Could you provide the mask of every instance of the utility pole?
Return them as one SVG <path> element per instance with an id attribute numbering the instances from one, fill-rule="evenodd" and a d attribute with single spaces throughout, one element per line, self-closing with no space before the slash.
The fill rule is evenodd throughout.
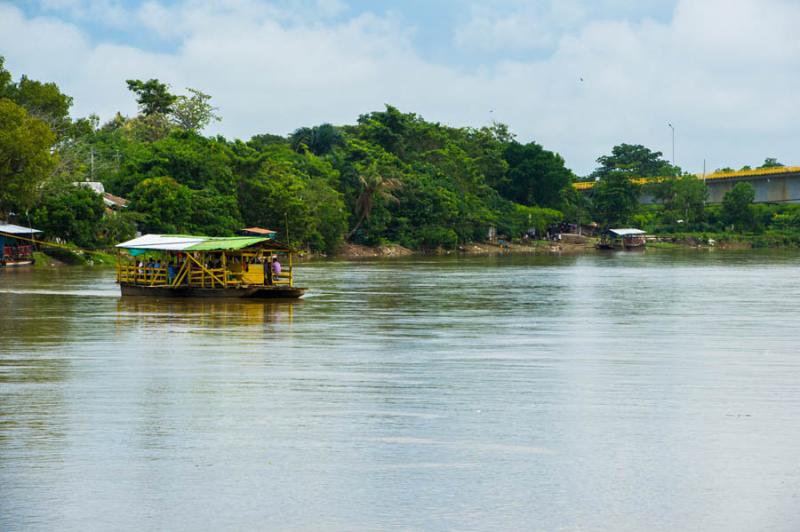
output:
<path id="1" fill-rule="evenodd" d="M 675 166 L 675 130 L 674 126 L 670 123 L 668 123 L 668 125 L 671 129 L 672 135 L 672 164 L 674 168 Z"/>

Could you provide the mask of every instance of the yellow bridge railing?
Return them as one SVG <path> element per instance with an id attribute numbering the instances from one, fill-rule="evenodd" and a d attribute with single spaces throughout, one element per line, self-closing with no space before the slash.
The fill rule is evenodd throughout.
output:
<path id="1" fill-rule="evenodd" d="M 694 174 L 696 178 L 705 180 L 706 181 L 730 179 L 740 177 L 752 177 L 796 173 L 800 173 L 800 166 L 784 166 L 780 167 L 762 168 L 750 170 L 743 170 L 728 172 L 720 172 L 709 174 Z M 577 190 L 587 190 L 593 188 L 595 181 L 584 181 L 582 182 L 575 182 L 572 186 Z M 643 184 L 668 179 L 668 177 L 655 177 L 653 178 L 641 178 L 633 179 L 636 184 Z"/>

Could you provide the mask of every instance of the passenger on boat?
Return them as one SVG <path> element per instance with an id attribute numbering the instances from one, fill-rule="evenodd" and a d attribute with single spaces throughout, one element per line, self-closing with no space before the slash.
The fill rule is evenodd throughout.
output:
<path id="1" fill-rule="evenodd" d="M 168 284 L 172 284 L 177 272 L 177 269 L 175 264 L 173 260 L 172 262 L 169 263 L 168 268 Z"/>

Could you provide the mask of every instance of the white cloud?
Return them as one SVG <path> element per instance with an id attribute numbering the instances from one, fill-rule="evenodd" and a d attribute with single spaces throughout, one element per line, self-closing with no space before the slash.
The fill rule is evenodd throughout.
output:
<path id="1" fill-rule="evenodd" d="M 700 170 L 706 157 L 709 168 L 757 163 L 769 156 L 798 165 L 800 108 L 795 90 L 800 80 L 800 43 L 793 30 L 800 24 L 800 5 L 784 0 L 681 0 L 669 22 L 586 19 L 551 38 L 552 52 L 540 59 L 504 61 L 470 71 L 425 60 L 414 48 L 414 34 L 400 18 L 367 14 L 344 15 L 346 7 L 338 2 L 320 4 L 321 15 L 312 18 L 285 6 L 278 8 L 253 0 L 184 1 L 167 5 L 152 0 L 125 15 L 128 23 L 176 43 L 174 51 L 161 53 L 92 40 L 76 25 L 51 18 L 27 18 L 19 9 L 0 2 L 0 47 L 12 72 L 55 82 L 75 98 L 75 115 L 99 112 L 106 119 L 118 110 L 133 114 L 136 106 L 123 80 L 156 77 L 171 84 L 177 92 L 190 85 L 212 94 L 224 118 L 214 131 L 241 138 L 264 132 L 285 134 L 300 126 L 325 122 L 352 123 L 359 114 L 381 108 L 385 102 L 452 125 L 484 125 L 493 119 L 508 123 L 522 141 L 534 140 L 564 155 L 569 165 L 581 174 L 591 171 L 595 159 L 620 142 L 641 143 L 670 155 L 670 121 L 677 127 L 677 162 L 689 170 Z"/>
<path id="2" fill-rule="evenodd" d="M 470 6 L 468 20 L 454 32 L 456 44 L 465 49 L 491 52 L 500 50 L 509 51 L 524 51 L 550 48 L 556 44 L 559 37 L 566 28 L 573 28 L 587 17 L 586 9 L 579 2 L 550 0 L 546 2 L 532 3 L 524 3 L 509 10 L 498 9 L 496 5 L 482 3 Z"/>

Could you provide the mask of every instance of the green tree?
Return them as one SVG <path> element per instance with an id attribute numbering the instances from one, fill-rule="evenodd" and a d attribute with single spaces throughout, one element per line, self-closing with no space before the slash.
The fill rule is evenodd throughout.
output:
<path id="1" fill-rule="evenodd" d="M 23 74 L 11 92 L 11 99 L 26 109 L 31 116 L 39 119 L 48 124 L 60 138 L 68 132 L 71 121 L 68 113 L 74 99 L 62 93 L 55 83 L 43 83 L 29 78 Z"/>
<path id="2" fill-rule="evenodd" d="M 340 130 L 330 124 L 326 123 L 318 126 L 298 128 L 290 137 L 289 142 L 294 150 L 301 153 L 306 149 L 319 156 L 324 155 L 332 151 L 335 147 L 344 145 L 344 139 Z"/>
<path id="3" fill-rule="evenodd" d="M 732 226 L 737 230 L 742 231 L 754 228 L 754 217 L 753 202 L 755 198 L 755 190 L 751 184 L 744 182 L 739 182 L 729 191 L 723 197 L 721 216 L 724 223 Z"/>
<path id="4" fill-rule="evenodd" d="M 342 242 L 347 225 L 347 214 L 342 196 L 334 187 L 338 180 L 338 174 L 328 162 L 311 154 L 300 155 L 292 151 L 288 144 L 272 144 L 264 147 L 259 168 L 251 175 L 245 175 L 240 179 L 238 196 L 244 223 L 273 229 L 282 233 L 288 223 L 289 237 L 293 244 L 307 245 L 311 250 L 334 252 Z"/>
<path id="5" fill-rule="evenodd" d="M 200 190 L 191 192 L 190 197 L 191 204 L 189 218 L 186 228 L 187 232 L 216 236 L 231 236 L 239 229 L 243 227 L 236 196 L 223 195 L 211 190 Z"/>
<path id="6" fill-rule="evenodd" d="M 704 182 L 692 174 L 686 174 L 680 177 L 666 179 L 648 186 L 656 198 L 663 203 L 666 215 L 671 221 L 682 220 L 687 224 L 698 222 L 704 218 L 704 209 L 709 193 L 708 188 Z"/>
<path id="7" fill-rule="evenodd" d="M 101 228 L 105 210 L 104 204 L 101 197 L 91 189 L 83 187 L 77 187 L 67 184 L 63 184 L 58 187 L 49 189 L 45 193 L 43 199 L 31 213 L 32 223 L 43 230 L 50 236 L 57 236 L 82 247 L 94 248 L 101 243 Z"/>
<path id="8" fill-rule="evenodd" d="M 781 167 L 785 166 L 782 163 L 778 162 L 776 158 L 766 158 L 763 164 L 757 168 L 768 168 Z"/>
<path id="9" fill-rule="evenodd" d="M 593 188 L 593 208 L 596 219 L 606 227 L 625 225 L 629 223 L 639 208 L 639 202 L 640 186 L 634 182 L 631 173 L 617 170 L 605 174 L 604 178 L 596 182 Z"/>
<path id="10" fill-rule="evenodd" d="M 1 98 L 0 103 L 0 216 L 4 217 L 10 209 L 27 209 L 33 205 L 37 191 L 57 163 L 57 158 L 51 151 L 56 137 L 45 123 L 38 119 L 30 117 L 26 110 L 8 99 Z"/>
<path id="11" fill-rule="evenodd" d="M 176 233 L 188 230 L 192 209 L 192 193 L 189 188 L 166 176 L 146 178 L 136 185 L 132 192 L 128 208 L 142 215 L 141 229 L 145 232 L 160 233 Z"/>
<path id="12" fill-rule="evenodd" d="M 213 121 L 220 121 L 221 117 L 216 114 L 217 108 L 210 104 L 211 96 L 193 88 L 186 88 L 192 95 L 188 96 L 183 95 L 177 96 L 172 106 L 171 117 L 172 122 L 178 127 L 188 131 L 199 132 L 206 128 Z"/>
<path id="13" fill-rule="evenodd" d="M 5 60 L 4 56 L 0 55 L 0 98 L 10 98 L 10 92 L 12 88 L 12 76 L 10 72 L 4 68 Z"/>
<path id="14" fill-rule="evenodd" d="M 106 245 L 113 245 L 133 238 L 137 230 L 137 223 L 142 218 L 139 214 L 131 211 L 111 212 L 107 211 L 101 222 L 100 227 L 101 241 Z"/>
<path id="15" fill-rule="evenodd" d="M 60 139 L 69 133 L 71 122 L 69 115 L 69 110 L 73 102 L 72 98 L 62 93 L 56 84 L 51 82 L 45 83 L 30 79 L 24 74 L 17 83 L 13 83 L 11 73 L 4 69 L 4 58 L 0 55 L 0 98 L 7 98 L 26 109 L 29 115 L 46 123 Z"/>
<path id="16" fill-rule="evenodd" d="M 398 178 L 387 176 L 378 166 L 377 161 L 373 161 L 368 165 L 362 167 L 359 173 L 359 181 L 361 185 L 361 189 L 356 201 L 354 210 L 359 219 L 345 239 L 349 240 L 371 214 L 376 201 L 385 201 L 399 203 L 399 199 L 393 193 L 402 187 L 402 183 Z"/>
<path id="17" fill-rule="evenodd" d="M 662 152 L 653 151 L 641 145 L 630 145 L 625 143 L 612 147 L 612 154 L 600 157 L 596 160 L 600 165 L 593 173 L 591 177 L 597 179 L 602 179 L 616 170 L 623 170 L 636 177 L 655 177 L 674 176 L 679 174 L 679 170 L 666 161 L 662 159 Z"/>
<path id="18" fill-rule="evenodd" d="M 572 172 L 565 167 L 563 158 L 559 155 L 546 150 L 534 142 L 524 145 L 514 141 L 506 146 L 505 157 L 509 168 L 506 180 L 497 187 L 502 196 L 515 202 L 530 206 L 535 205 L 552 208 L 561 205 L 562 191 L 570 185 L 572 178 Z"/>
<path id="19" fill-rule="evenodd" d="M 113 193 L 126 197 L 138 182 L 150 177 L 169 176 L 179 183 L 195 190 L 212 189 L 224 195 L 236 195 L 236 182 L 233 172 L 230 149 L 224 140 L 206 138 L 193 132 L 175 130 L 163 139 L 144 145 L 132 146 L 120 173 L 110 182 Z"/>
<path id="20" fill-rule="evenodd" d="M 173 107 L 177 100 L 177 96 L 169 92 L 169 86 L 155 79 L 151 79 L 145 82 L 138 80 L 126 80 L 128 89 L 137 95 L 137 101 L 141 113 L 146 116 L 157 114 L 167 116 L 173 111 Z"/>

